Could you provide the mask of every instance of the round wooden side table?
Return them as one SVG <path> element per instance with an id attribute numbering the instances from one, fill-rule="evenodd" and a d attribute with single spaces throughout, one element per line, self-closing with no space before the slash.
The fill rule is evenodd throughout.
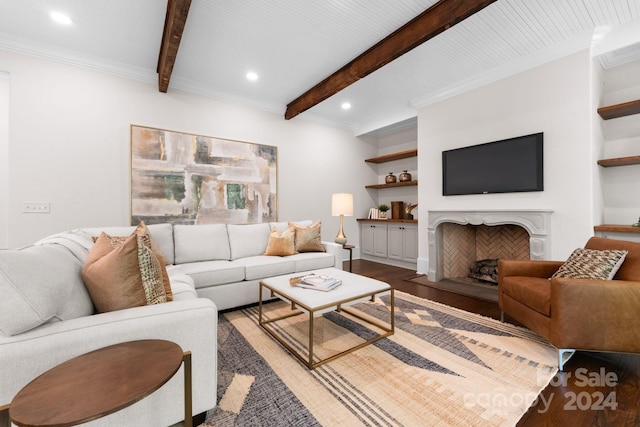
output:
<path id="1" fill-rule="evenodd" d="M 69 360 L 45 372 L 23 387 L 14 398 L 9 408 L 10 419 L 15 424 L 22 427 L 31 426 L 71 426 L 97 419 L 122 409 L 146 397 L 164 385 L 179 369 L 183 361 L 185 362 L 185 426 L 192 426 L 191 363 L 191 352 L 183 352 L 180 346 L 172 342 L 163 340 L 140 340 L 121 343 L 93 351 Z"/>

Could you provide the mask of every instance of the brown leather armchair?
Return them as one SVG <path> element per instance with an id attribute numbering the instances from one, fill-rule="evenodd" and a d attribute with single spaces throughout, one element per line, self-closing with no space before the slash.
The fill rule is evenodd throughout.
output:
<path id="1" fill-rule="evenodd" d="M 549 279 L 564 262 L 536 260 L 513 260 L 501 259 L 498 266 L 499 281 L 498 285 L 499 305 L 502 311 L 546 339 L 559 350 L 559 370 L 575 350 L 623 352 L 640 353 L 640 243 L 595 237 L 591 237 L 584 248 L 600 250 L 613 249 L 627 250 L 628 254 L 613 280 L 600 280 L 557 278 Z"/>

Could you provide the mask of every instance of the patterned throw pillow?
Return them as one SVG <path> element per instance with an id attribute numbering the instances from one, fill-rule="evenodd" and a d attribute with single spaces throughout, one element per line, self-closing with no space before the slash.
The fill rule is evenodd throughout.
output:
<path id="1" fill-rule="evenodd" d="M 105 312 L 140 306 L 167 302 L 172 299 L 171 293 L 167 294 L 165 283 L 170 287 L 164 262 L 154 252 L 150 243 L 150 234 L 142 222 L 130 236 L 123 238 L 110 236 L 103 232 L 96 240 L 86 259 L 82 275 L 93 302 L 99 312 Z"/>
<path id="2" fill-rule="evenodd" d="M 289 227 L 293 227 L 295 230 L 295 250 L 298 252 L 326 252 L 321 241 L 321 221 L 317 221 L 308 227 L 304 227 L 291 222 L 288 223 Z"/>
<path id="3" fill-rule="evenodd" d="M 571 255 L 563 265 L 554 274 L 551 278 L 560 277 L 565 278 L 586 279 L 612 280 L 618 270 L 624 261 L 628 251 L 624 250 L 597 250 L 578 248 Z"/>
<path id="4" fill-rule="evenodd" d="M 167 263 L 160 249 L 152 238 L 150 232 L 142 220 L 133 232 L 140 239 L 139 242 L 143 245 L 151 250 L 157 259 L 161 266 L 156 268 L 162 273 L 162 280 L 166 301 L 172 301 L 173 299 L 172 291 L 169 277 L 166 268 Z M 104 234 L 106 239 L 107 239 L 114 249 L 122 245 L 129 236 L 111 236 L 105 233 Z M 147 263 L 152 262 L 152 259 L 145 258 Z M 93 237 L 94 243 L 97 241 L 98 237 Z M 153 286 L 148 283 L 147 282 L 147 287 Z"/>
<path id="5" fill-rule="evenodd" d="M 269 240 L 264 255 L 273 256 L 286 256 L 296 254 L 295 245 L 295 230 L 291 227 L 287 228 L 282 234 L 279 234 L 277 228 L 273 227 L 269 236 Z"/>

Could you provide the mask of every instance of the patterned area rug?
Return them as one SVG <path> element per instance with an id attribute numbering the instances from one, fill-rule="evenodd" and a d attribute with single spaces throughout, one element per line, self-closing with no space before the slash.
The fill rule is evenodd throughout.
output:
<path id="1" fill-rule="evenodd" d="M 259 326 L 257 307 L 227 313 L 220 317 L 218 335 L 219 349 L 218 406 L 205 417 L 207 426 L 514 426 L 557 372 L 556 352 L 552 347 L 528 330 L 396 291 L 396 327 L 395 334 L 310 371 Z M 377 333 L 360 320 L 344 312 L 330 312 L 315 320 L 314 341 L 319 357 L 340 351 Z M 308 319 L 305 314 L 278 322 L 278 329 L 295 348 L 307 348 Z M 352 306 L 364 315 L 386 322 L 389 318 L 388 297 Z M 290 308 L 284 302 L 266 304 L 265 310 L 273 316 Z"/>

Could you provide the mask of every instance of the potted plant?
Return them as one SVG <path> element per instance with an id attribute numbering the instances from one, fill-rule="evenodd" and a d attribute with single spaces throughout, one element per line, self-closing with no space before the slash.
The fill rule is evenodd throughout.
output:
<path id="1" fill-rule="evenodd" d="M 384 219 L 385 217 L 386 219 L 386 214 L 389 209 L 389 206 L 385 204 L 380 204 L 378 207 L 378 209 L 380 213 L 380 218 Z"/>

